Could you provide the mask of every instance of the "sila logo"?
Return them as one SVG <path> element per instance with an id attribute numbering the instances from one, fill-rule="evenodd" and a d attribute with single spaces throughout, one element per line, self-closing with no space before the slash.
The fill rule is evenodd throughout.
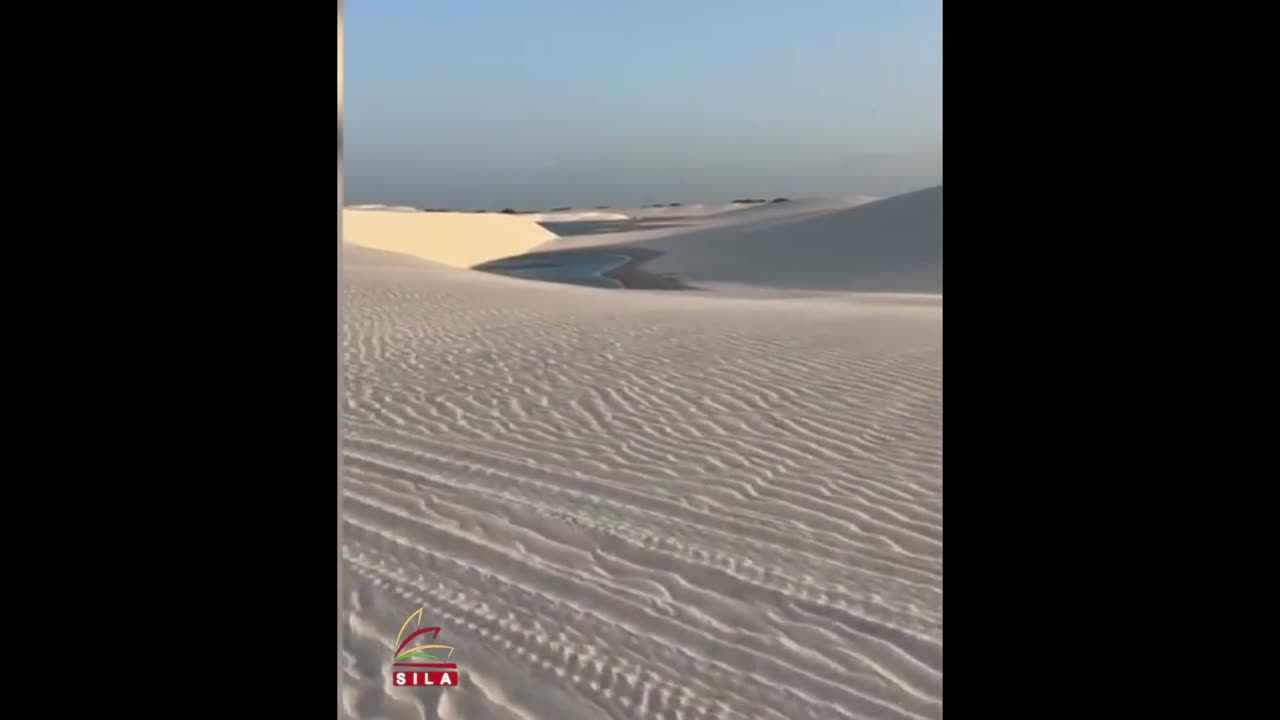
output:
<path id="1" fill-rule="evenodd" d="M 452 655 L 453 647 L 440 644 L 415 644 L 427 639 L 436 640 L 441 627 L 420 627 L 424 609 L 420 608 L 408 617 L 397 635 L 393 666 L 397 668 L 422 668 L 418 670 L 396 670 L 391 674 L 394 686 L 456 686 L 458 682 L 457 664 L 445 661 Z M 405 632 L 411 622 L 416 620 L 416 630 L 404 638 Z"/>

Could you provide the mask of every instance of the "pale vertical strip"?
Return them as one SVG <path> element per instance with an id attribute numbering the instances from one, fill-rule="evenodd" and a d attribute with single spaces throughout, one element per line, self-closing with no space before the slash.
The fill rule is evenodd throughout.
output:
<path id="1" fill-rule="evenodd" d="M 339 717 L 343 716 L 342 690 L 344 657 L 342 637 L 345 619 L 343 610 L 344 604 L 342 589 L 343 568 L 342 553 L 342 474 L 342 426 L 343 404 L 342 339 L 342 269 L 343 161 L 343 0 L 337 0 L 337 7 L 337 192 L 337 309 L 338 321 L 335 341 L 338 354 L 338 388 L 337 421 L 338 426 L 337 479 L 337 558 L 338 564 L 337 587 L 338 632 L 337 643 L 338 672 L 337 679 L 337 708 Z"/>

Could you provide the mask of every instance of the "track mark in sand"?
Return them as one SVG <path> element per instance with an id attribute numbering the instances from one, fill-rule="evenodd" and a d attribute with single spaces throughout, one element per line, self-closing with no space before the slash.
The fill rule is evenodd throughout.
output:
<path id="1" fill-rule="evenodd" d="M 577 479 L 560 478 L 559 482 L 533 480 L 518 473 L 499 472 L 491 468 L 469 464 L 458 467 L 442 456 L 434 455 L 425 460 L 419 456 L 414 464 L 403 462 L 399 457 L 400 450 L 384 447 L 380 458 L 359 453 L 356 440 L 350 439 L 345 450 L 350 466 L 376 468 L 382 473 L 404 478 L 420 477 L 414 466 L 434 467 L 456 477 L 467 477 L 470 484 L 480 484 L 492 487 L 518 487 L 531 484 L 537 492 L 564 497 L 575 505 L 587 505 L 597 512 L 615 511 L 643 515 L 638 521 L 642 523 L 666 525 L 671 518 L 679 522 L 672 529 L 676 537 L 691 531 L 683 527 L 695 528 L 694 532 L 719 532 L 728 543 L 746 538 L 762 539 L 790 555 L 796 552 L 839 559 L 854 556 L 858 568 L 869 574 L 878 574 L 904 584 L 935 586 L 937 579 L 928 568 L 911 566 L 898 559 L 883 554 L 871 547 L 860 545 L 849 548 L 822 544 L 823 537 L 812 541 L 798 535 L 794 526 L 770 528 L 769 523 L 755 517 L 751 522 L 724 519 L 705 509 L 697 509 L 670 502 L 655 502 L 640 493 L 627 496 L 640 504 L 632 504 L 612 498 L 592 495 L 590 491 L 572 487 Z"/>
<path id="2" fill-rule="evenodd" d="M 794 717 L 922 717 L 865 701 L 854 701 L 853 707 L 862 707 L 863 712 L 850 712 L 840 705 L 803 694 L 769 674 L 772 663 L 763 658 L 760 672 L 726 672 L 720 661 L 701 652 L 689 652 L 687 639 L 683 646 L 663 643 L 650 650 L 655 639 L 649 632 L 637 633 L 625 624 L 602 622 L 596 611 L 561 602 L 546 603 L 546 596 L 530 593 L 521 586 L 490 580 L 492 595 L 513 592 L 521 615 L 540 608 L 541 623 L 513 622 L 514 637 L 495 641 L 501 651 L 523 657 L 557 657 L 557 652 L 526 650 L 526 643 L 540 642 L 540 631 L 524 629 L 523 625 L 548 626 L 603 633 L 599 647 L 566 656 L 579 659 L 569 662 L 568 680 L 581 694 L 594 693 L 593 701 L 605 706 L 613 705 L 621 689 L 634 692 L 655 682 L 674 688 L 683 705 L 691 704 L 702 713 L 726 702 L 722 698 L 705 705 L 698 700 L 718 691 L 732 697 L 742 716 L 752 717 L 753 707 L 789 706 Z M 417 572 L 391 569 L 391 575 L 400 583 L 414 586 L 412 578 Z M 810 690 L 856 697 L 851 691 L 833 686 L 815 686 Z M 642 671 L 627 659 L 637 654 L 643 658 L 648 669 Z M 792 682 L 804 676 L 774 668 L 771 672 L 781 672 Z M 840 677 L 845 683 L 861 680 L 858 674 L 846 673 Z M 780 706 L 777 686 L 793 700 Z M 385 560 L 374 565 L 395 568 L 398 562 Z M 563 613 L 565 619 L 557 623 L 544 617 Z M 352 558 L 355 565 L 368 569 L 368 562 Z M 455 561 L 441 559 L 441 566 L 461 565 Z M 691 686 L 704 685 L 703 692 L 691 693 Z M 542 669 L 554 672 L 559 668 L 544 663 Z M 376 550 L 362 550 L 365 557 Z M 806 705 L 811 711 L 801 712 Z"/>
<path id="3" fill-rule="evenodd" d="M 689 718 L 937 718 L 941 716 L 941 390 L 940 312 L 886 305 L 809 313 L 802 307 L 733 305 L 691 297 L 678 303 L 634 293 L 582 296 L 509 282 L 475 282 L 466 273 L 382 273 L 356 267 L 347 271 L 343 358 L 346 376 L 347 564 L 358 599 L 351 611 L 345 709 L 353 717 Z M 478 685 L 447 690 L 431 702 L 387 685 L 375 636 L 415 603 L 429 603 L 475 657 Z"/>

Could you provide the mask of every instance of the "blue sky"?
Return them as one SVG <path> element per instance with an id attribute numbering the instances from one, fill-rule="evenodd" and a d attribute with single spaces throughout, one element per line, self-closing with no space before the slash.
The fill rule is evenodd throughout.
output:
<path id="1" fill-rule="evenodd" d="M 345 183 L 347 203 L 381 203 L 466 209 L 615 205 L 847 193 L 892 194 L 941 184 L 941 0 L 474 0 L 349 0 L 345 4 Z"/>

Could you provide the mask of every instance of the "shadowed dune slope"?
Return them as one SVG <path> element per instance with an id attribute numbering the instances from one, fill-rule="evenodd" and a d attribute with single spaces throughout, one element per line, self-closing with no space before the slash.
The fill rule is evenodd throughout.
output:
<path id="1" fill-rule="evenodd" d="M 711 229 L 638 242 L 637 246 L 664 253 L 646 267 L 653 271 L 673 274 L 686 281 L 770 286 L 805 289 L 873 292 L 942 293 L 942 190 L 940 186 L 838 211 L 778 220 Z"/>
<path id="2" fill-rule="evenodd" d="M 602 258 L 629 257 L 632 276 L 667 279 L 664 285 L 742 293 L 883 293 L 940 295 L 942 291 L 942 186 L 878 200 L 861 196 L 821 198 L 753 207 L 670 224 L 601 229 L 583 234 L 573 233 L 547 241 L 522 256 L 502 258 L 481 268 L 505 273 L 501 268 L 524 261 L 576 265 Z M 538 279 L 565 282 L 559 269 L 538 270 Z M 656 284 L 621 282 L 626 287 L 644 290 Z"/>

